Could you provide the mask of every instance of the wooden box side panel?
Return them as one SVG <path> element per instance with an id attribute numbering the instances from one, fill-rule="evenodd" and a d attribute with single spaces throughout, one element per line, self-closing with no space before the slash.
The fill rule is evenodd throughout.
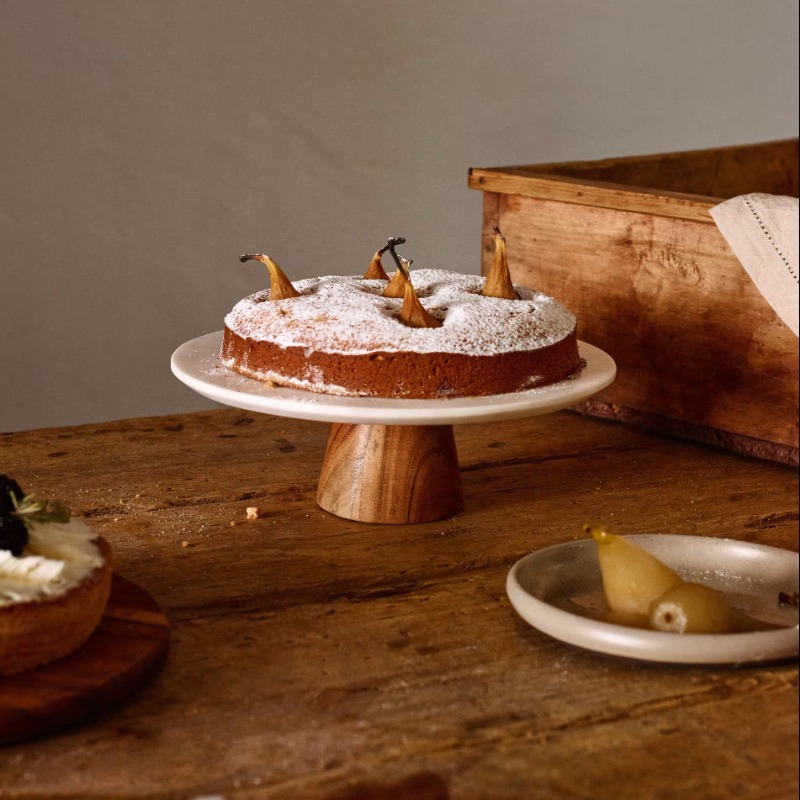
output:
<path id="1" fill-rule="evenodd" d="M 484 195 L 483 269 L 488 268 L 493 250 L 492 226 L 497 224 L 506 236 L 513 280 L 549 293 L 577 314 L 579 338 L 606 350 L 619 365 L 616 382 L 596 398 L 595 408 L 605 407 L 604 416 L 624 408 L 640 421 L 671 420 L 677 424 L 655 426 L 707 440 L 719 441 L 718 432 L 732 434 L 727 446 L 783 461 L 796 462 L 798 442 L 798 342 L 758 292 L 713 224 L 490 192 Z M 749 439 L 776 444 L 771 450 L 747 445 Z M 738 436 L 744 445 L 729 444 Z M 692 435 L 692 428 L 710 435 Z"/>
<path id="2" fill-rule="evenodd" d="M 798 139 L 793 139 L 768 143 L 665 154 L 524 167 L 530 175 L 541 174 L 561 175 L 585 180 L 725 199 L 744 194 L 758 192 L 794 196 L 798 196 Z"/>

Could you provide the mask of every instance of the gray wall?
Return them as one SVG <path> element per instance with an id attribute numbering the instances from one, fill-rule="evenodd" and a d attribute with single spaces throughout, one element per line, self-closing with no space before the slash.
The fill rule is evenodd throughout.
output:
<path id="1" fill-rule="evenodd" d="M 796 0 L 344 0 L 333 2 L 298 0 L 0 0 L 0 65 L 3 119 L 0 128 L 0 381 L 0 431 L 197 409 L 210 406 L 170 376 L 171 350 L 188 339 L 221 328 L 223 315 L 239 297 L 266 286 L 264 268 L 236 260 L 241 251 L 268 251 L 292 277 L 362 270 L 387 235 L 404 234 L 416 266 L 441 266 L 471 273 L 479 271 L 481 196 L 465 187 L 468 167 L 603 157 L 762 141 L 798 134 L 798 13 Z"/>

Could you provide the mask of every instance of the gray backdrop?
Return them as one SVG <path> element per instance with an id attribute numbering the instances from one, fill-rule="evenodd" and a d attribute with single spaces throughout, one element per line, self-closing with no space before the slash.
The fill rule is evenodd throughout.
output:
<path id="1" fill-rule="evenodd" d="M 0 360 L 0 431 L 182 411 L 210 406 L 170 376 L 169 356 L 178 344 L 221 327 L 224 314 L 239 297 L 266 286 L 265 268 L 236 260 L 241 251 L 267 251 L 294 277 L 363 271 L 376 247 L 392 234 L 406 235 L 415 265 L 479 271 L 481 196 L 465 186 L 469 166 L 493 166 L 671 151 L 761 141 L 798 135 L 798 13 L 796 0 L 345 0 L 334 2 L 285 0 L 0 0 L 0 65 L 3 119 L 0 128 Z"/>

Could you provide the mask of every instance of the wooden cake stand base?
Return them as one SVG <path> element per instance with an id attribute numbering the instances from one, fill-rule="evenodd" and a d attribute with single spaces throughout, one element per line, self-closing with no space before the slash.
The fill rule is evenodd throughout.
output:
<path id="1" fill-rule="evenodd" d="M 276 386 L 242 376 L 228 370 L 220 363 L 221 330 L 189 341 L 174 351 L 170 365 L 175 376 L 196 392 L 212 400 L 241 409 L 299 419 L 332 423 L 317 493 L 317 503 L 332 514 L 361 522 L 402 524 L 427 522 L 453 515 L 464 506 L 453 429 L 453 424 L 491 422 L 549 413 L 580 403 L 613 382 L 617 367 L 607 353 L 581 341 L 578 349 L 586 365 L 577 377 L 537 389 L 504 395 L 426 400 L 333 396 Z"/>
<path id="2" fill-rule="evenodd" d="M 365 522 L 405 524 L 427 522 L 451 516 L 463 507 L 463 497 L 453 427 L 449 425 L 427 426 L 399 426 L 339 423 L 333 425 L 329 437 L 316 498 L 320 507 L 338 516 Z"/>

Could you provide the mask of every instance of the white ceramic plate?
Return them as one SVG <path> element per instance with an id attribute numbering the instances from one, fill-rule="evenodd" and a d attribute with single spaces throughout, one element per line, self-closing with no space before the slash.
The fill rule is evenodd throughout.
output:
<path id="1" fill-rule="evenodd" d="M 340 397 L 269 385 L 263 382 L 241 376 L 225 368 L 219 360 L 223 332 L 215 332 L 187 342 L 174 352 L 171 363 L 172 370 L 176 377 L 198 393 L 216 402 L 247 410 L 301 419 L 331 422 L 397 425 L 438 425 L 513 419 L 553 412 L 582 402 L 610 384 L 616 376 L 616 366 L 612 358 L 598 348 L 579 341 L 579 351 L 587 365 L 576 378 L 540 388 L 517 393 L 473 398 L 455 398 L 428 400 L 391 399 L 368 397 Z"/>
<path id="2" fill-rule="evenodd" d="M 692 664 L 748 663 L 792 658 L 798 655 L 798 608 L 778 603 L 779 592 L 792 593 L 798 591 L 798 554 L 777 548 L 720 538 L 661 534 L 629 537 L 674 569 L 686 580 L 706 584 L 726 593 L 736 607 L 759 619 L 786 626 L 778 630 L 724 634 L 679 634 L 632 628 L 603 621 L 604 605 L 596 542 L 588 539 L 552 546 L 530 554 L 516 563 L 508 575 L 506 589 L 513 607 L 532 626 L 561 641 L 597 652 L 647 661 Z"/>

